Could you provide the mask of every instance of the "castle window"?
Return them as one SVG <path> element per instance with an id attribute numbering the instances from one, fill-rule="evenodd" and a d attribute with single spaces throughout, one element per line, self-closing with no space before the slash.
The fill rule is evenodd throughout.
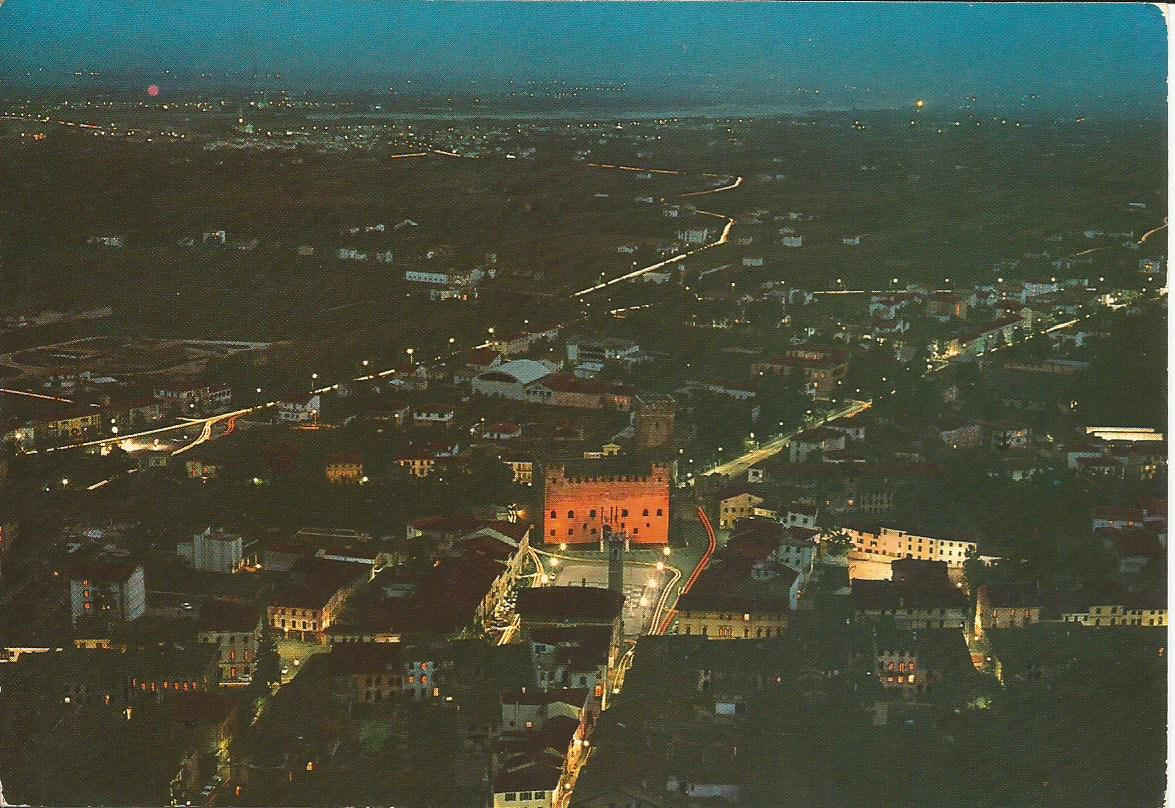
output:
<path id="1" fill-rule="evenodd" d="M 575 518 L 574 511 L 570 509 L 567 513 L 567 518 L 569 519 L 573 519 Z"/>
<path id="2" fill-rule="evenodd" d="M 589 513 L 589 517 L 593 519 L 596 518 L 596 511 L 595 509 L 591 509 Z"/>
<path id="3" fill-rule="evenodd" d="M 656 511 L 656 516 L 660 517 L 664 515 L 662 509 L 658 508 Z"/>
<path id="4" fill-rule="evenodd" d="M 622 509 L 621 515 L 622 517 L 626 517 L 629 515 L 628 510 L 629 509 Z"/>
<path id="5" fill-rule="evenodd" d="M 550 518 L 555 519 L 557 518 L 557 512 L 553 509 L 550 513 Z"/>
<path id="6" fill-rule="evenodd" d="M 568 528 L 568 535 L 570 536 L 574 535 L 574 529 L 575 528 L 572 527 Z"/>
<path id="7" fill-rule="evenodd" d="M 647 508 L 643 510 L 643 516 L 648 517 L 649 515 L 649 508 L 648 510 Z"/>

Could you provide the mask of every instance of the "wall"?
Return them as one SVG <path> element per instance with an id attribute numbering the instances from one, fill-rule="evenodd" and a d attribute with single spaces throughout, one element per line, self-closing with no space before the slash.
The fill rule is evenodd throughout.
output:
<path id="1" fill-rule="evenodd" d="M 562 466 L 546 468 L 544 476 L 544 525 L 543 536 L 545 544 L 598 544 L 604 524 L 609 523 L 614 530 L 626 532 L 632 544 L 667 544 L 669 532 L 669 469 L 656 465 L 648 477 L 605 477 L 573 482 L 564 476 Z M 615 521 L 607 522 L 614 510 Z"/>

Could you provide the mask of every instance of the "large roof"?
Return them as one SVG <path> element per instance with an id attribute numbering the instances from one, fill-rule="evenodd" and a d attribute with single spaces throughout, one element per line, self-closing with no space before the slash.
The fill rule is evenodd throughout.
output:
<path id="1" fill-rule="evenodd" d="M 534 360 L 524 359 L 517 359 L 498 366 L 479 375 L 478 378 L 489 381 L 512 382 L 520 383 L 525 385 L 550 375 L 551 371 L 542 363 Z"/>
<path id="2" fill-rule="evenodd" d="M 623 594 L 607 589 L 595 587 L 549 586 L 519 590 L 516 609 L 523 619 L 548 618 L 587 622 L 611 621 L 619 615 L 625 598 Z"/>

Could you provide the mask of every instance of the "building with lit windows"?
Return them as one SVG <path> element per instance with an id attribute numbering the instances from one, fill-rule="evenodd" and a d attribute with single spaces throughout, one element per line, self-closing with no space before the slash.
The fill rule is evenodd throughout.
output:
<path id="1" fill-rule="evenodd" d="M 907 698 L 913 698 L 932 690 L 938 684 L 949 678 L 975 677 L 975 673 L 963 633 L 952 629 L 924 629 L 909 631 L 879 629 L 874 634 L 876 664 L 875 675 L 884 692 L 896 692 Z"/>
<path id="2" fill-rule="evenodd" d="M 685 635 L 697 635 L 710 639 L 757 639 L 780 636 L 787 630 L 790 610 L 787 598 L 765 599 L 715 593 L 691 593 L 678 599 L 673 633 Z M 799 576 L 788 568 L 792 582 Z"/>
<path id="3" fill-rule="evenodd" d="M 351 595 L 361 582 L 369 576 L 370 568 L 343 561 L 336 561 L 314 558 L 303 558 L 294 563 L 290 571 L 292 580 L 289 584 L 273 594 L 267 607 L 266 618 L 268 623 L 280 637 L 317 641 L 321 641 L 324 631 L 334 623 Z"/>
<path id="4" fill-rule="evenodd" d="M 356 484 L 362 481 L 364 469 L 362 459 L 357 456 L 338 456 L 330 459 L 327 463 L 325 469 L 325 475 L 327 480 L 332 483 L 342 484 L 346 483 Z"/>
<path id="5" fill-rule="evenodd" d="M 197 642 L 217 648 L 217 662 L 219 669 L 219 681 L 222 686 L 247 684 L 252 681 L 262 624 L 262 611 L 255 606 L 227 600 L 209 599 L 201 605 L 197 628 Z"/>
<path id="6" fill-rule="evenodd" d="M 895 559 L 908 558 L 945 562 L 950 568 L 962 568 L 969 553 L 979 552 L 977 543 L 964 540 L 933 537 L 889 527 L 868 527 L 860 525 L 854 527 L 843 526 L 841 531 L 853 541 L 853 547 L 849 554 L 850 563 L 855 560 L 880 561 L 890 563 Z"/>
<path id="7" fill-rule="evenodd" d="M 98 555 L 74 562 L 69 573 L 69 583 L 71 618 L 75 627 L 82 621 L 99 621 L 108 624 L 133 622 L 145 614 L 146 602 L 143 565 L 124 558 Z"/>
<path id="8" fill-rule="evenodd" d="M 668 464 L 657 462 L 635 463 L 628 458 L 617 457 L 594 460 L 579 460 L 548 463 L 542 469 L 544 496 L 544 514 L 543 537 L 546 544 L 600 545 L 605 525 L 617 533 L 625 533 L 632 545 L 665 545 L 669 540 L 669 498 L 672 470 Z"/>

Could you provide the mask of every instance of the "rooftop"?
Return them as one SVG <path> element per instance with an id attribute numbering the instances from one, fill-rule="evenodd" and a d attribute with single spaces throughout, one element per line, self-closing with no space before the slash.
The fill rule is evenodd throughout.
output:
<path id="1" fill-rule="evenodd" d="M 611 622 L 620 614 L 625 598 L 623 594 L 599 587 L 553 586 L 523 589 L 517 595 L 517 611 L 523 620 L 555 620 L 573 622 Z"/>

